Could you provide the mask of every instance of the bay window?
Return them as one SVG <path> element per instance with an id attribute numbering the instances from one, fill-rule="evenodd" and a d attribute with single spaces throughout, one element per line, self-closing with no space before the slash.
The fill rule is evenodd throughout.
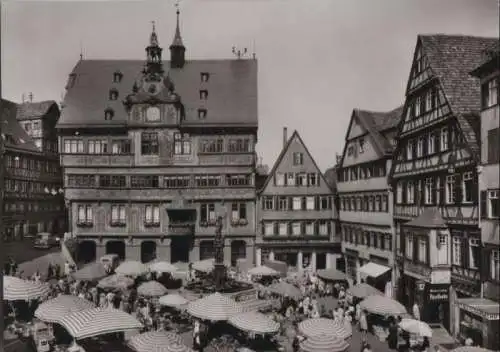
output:
<path id="1" fill-rule="evenodd" d="M 419 238 L 418 243 L 419 246 L 418 251 L 418 261 L 422 263 L 427 263 L 427 240 L 424 238 Z"/>
<path id="2" fill-rule="evenodd" d="M 475 238 L 470 238 L 469 241 L 469 267 L 472 269 L 478 269 L 480 264 L 481 252 L 479 239 Z"/>
<path id="3" fill-rule="evenodd" d="M 461 266 L 462 264 L 462 238 L 458 237 L 453 237 L 452 248 L 452 264 L 454 265 Z"/>

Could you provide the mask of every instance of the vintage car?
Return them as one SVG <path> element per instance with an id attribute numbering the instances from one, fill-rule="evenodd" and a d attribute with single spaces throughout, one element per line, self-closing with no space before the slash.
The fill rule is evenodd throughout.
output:
<path id="1" fill-rule="evenodd" d="M 60 241 L 61 240 L 57 237 L 52 235 L 52 234 L 45 232 L 41 232 L 36 235 L 34 244 L 34 248 L 47 249 L 51 248 L 54 246 L 58 246 Z"/>
<path id="2" fill-rule="evenodd" d="M 100 259 L 100 263 L 105 267 L 107 267 L 113 270 L 119 265 L 120 261 L 119 256 L 116 254 L 109 254 L 102 256 Z"/>
<path id="3" fill-rule="evenodd" d="M 32 339 L 37 352 L 47 352 L 51 351 L 54 340 L 54 335 L 52 329 L 49 325 L 41 321 L 37 321 L 33 324 L 31 333 Z"/>

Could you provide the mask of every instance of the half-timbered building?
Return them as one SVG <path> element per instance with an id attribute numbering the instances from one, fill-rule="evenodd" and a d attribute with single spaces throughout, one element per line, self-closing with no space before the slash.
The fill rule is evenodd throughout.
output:
<path id="1" fill-rule="evenodd" d="M 214 242 L 216 218 L 223 217 L 224 259 L 234 264 L 239 257 L 253 261 L 255 231 L 255 147 L 257 132 L 257 63 L 256 59 L 187 60 L 179 26 L 179 15 L 177 11 L 177 26 L 170 50 L 170 61 L 162 61 L 162 50 L 154 26 L 146 51 L 146 60 L 80 60 L 70 74 L 61 117 L 58 124 L 60 134 L 61 158 L 65 173 L 65 196 L 70 210 L 72 230 L 80 242 L 80 256 L 88 253 L 86 261 L 107 253 L 115 253 L 124 258 L 146 261 L 156 258 L 174 262 L 187 262 L 214 257 Z"/>
<path id="2" fill-rule="evenodd" d="M 399 127 L 391 174 L 394 197 L 394 218 L 397 237 L 397 254 L 400 271 L 399 293 L 401 300 L 411 307 L 415 304 L 420 307 L 422 320 L 439 321 L 448 326 L 449 296 L 471 297 L 480 295 L 480 244 L 477 167 L 480 160 L 480 83 L 468 74 L 480 63 L 483 50 L 498 41 L 498 38 L 486 38 L 456 35 L 418 35 L 410 75 L 407 85 L 403 117 Z"/>
<path id="3" fill-rule="evenodd" d="M 256 265 L 264 264 L 266 260 L 280 260 L 299 270 L 309 266 L 312 270 L 330 268 L 336 268 L 336 262 L 340 255 L 340 244 L 335 231 L 335 211 L 333 199 L 333 192 L 297 131 L 288 138 L 287 129 L 283 130 L 283 148 L 259 193 L 258 209 L 258 222 L 261 226 L 257 229 L 256 248 Z"/>
<path id="4" fill-rule="evenodd" d="M 388 179 L 394 147 L 394 139 L 401 116 L 402 107 L 386 112 L 375 112 L 356 109 L 352 112 L 351 119 L 347 132 L 344 149 L 337 172 L 337 196 L 339 200 L 339 219 L 342 237 L 342 252 L 346 262 L 346 270 L 351 279 L 358 282 L 364 280 L 384 291 L 387 284 L 392 281 L 394 239 L 392 225 L 392 194 L 389 186 Z"/>

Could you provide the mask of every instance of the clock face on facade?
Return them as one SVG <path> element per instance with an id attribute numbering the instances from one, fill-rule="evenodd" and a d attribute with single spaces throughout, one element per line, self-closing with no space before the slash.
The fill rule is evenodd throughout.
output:
<path id="1" fill-rule="evenodd" d="M 159 121 L 160 119 L 160 109 L 157 107 L 156 107 L 152 106 L 154 107 L 149 107 L 146 112 L 146 117 L 147 121 Z"/>

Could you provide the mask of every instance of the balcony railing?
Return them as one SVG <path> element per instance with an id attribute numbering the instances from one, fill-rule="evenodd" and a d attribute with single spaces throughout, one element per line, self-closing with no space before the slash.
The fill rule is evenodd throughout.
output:
<path id="1" fill-rule="evenodd" d="M 202 153 L 198 153 L 199 165 L 227 165 L 246 166 L 250 166 L 255 164 L 255 155 L 252 151 L 248 153 Z"/>
<path id="2" fill-rule="evenodd" d="M 91 154 L 61 154 L 61 160 L 62 166 L 66 167 L 85 166 L 89 167 L 100 166 L 131 166 L 134 161 L 134 154 L 120 155 L 113 155 Z"/>

